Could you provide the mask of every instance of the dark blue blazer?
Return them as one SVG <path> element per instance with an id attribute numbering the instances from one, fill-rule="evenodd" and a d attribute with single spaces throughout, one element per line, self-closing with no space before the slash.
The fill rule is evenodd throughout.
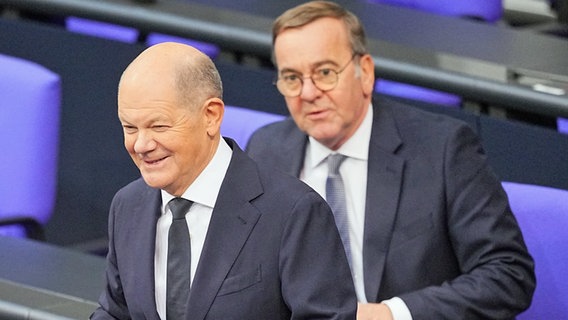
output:
<path id="1" fill-rule="evenodd" d="M 478 139 L 471 128 L 459 120 L 422 111 L 381 98 L 374 102 L 374 114 L 369 152 L 363 252 L 365 291 L 368 302 L 376 302 L 397 296 L 403 299 L 409 308 L 414 319 L 509 319 L 529 306 L 535 286 L 534 265 L 499 180 L 489 167 Z M 306 134 L 300 131 L 291 118 L 259 129 L 251 138 L 246 149 L 252 158 L 296 176 L 300 175 L 308 139 Z"/>
<path id="2" fill-rule="evenodd" d="M 257 166 L 233 141 L 228 139 L 233 155 L 215 206 L 199 263 L 190 292 L 188 319 L 355 319 L 357 303 L 347 261 L 331 211 L 323 199 L 315 192 L 297 179 L 264 166 Z M 100 305 L 91 319 L 158 319 L 154 296 L 154 258 L 156 223 L 160 215 L 161 198 L 159 190 L 151 188 L 141 178 L 120 190 L 112 201 L 109 220 L 109 251 L 107 259 L 106 287 L 100 298 Z"/>

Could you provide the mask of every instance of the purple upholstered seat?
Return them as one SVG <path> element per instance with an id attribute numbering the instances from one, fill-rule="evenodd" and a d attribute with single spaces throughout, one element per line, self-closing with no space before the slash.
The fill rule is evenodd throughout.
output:
<path id="1" fill-rule="evenodd" d="M 72 32 L 125 42 L 128 43 L 134 43 L 138 41 L 139 35 L 139 31 L 135 28 L 109 23 L 93 20 L 70 16 L 66 18 L 66 29 Z M 186 38 L 160 33 L 153 32 L 148 34 L 145 44 L 149 46 L 159 43 L 169 41 L 182 43 L 190 45 L 198 49 L 213 59 L 217 57 L 220 51 L 219 47 L 213 44 Z"/>
<path id="2" fill-rule="evenodd" d="M 534 185 L 508 182 L 502 182 L 503 186 L 508 195 L 512 210 L 517 218 L 530 253 L 534 257 L 537 282 L 537 287 L 530 308 L 516 319 L 560 319 L 565 317 L 566 310 L 568 310 L 568 259 L 568 190 L 564 190 Z"/>
<path id="3" fill-rule="evenodd" d="M 158 33 L 150 33 L 146 40 L 146 45 L 151 46 L 158 43 L 165 42 L 176 42 L 185 44 L 189 45 L 198 49 L 208 56 L 212 59 L 214 59 L 218 56 L 220 52 L 220 48 L 214 44 L 181 37 L 166 34 Z"/>
<path id="4" fill-rule="evenodd" d="M 240 107 L 230 106 L 225 106 L 224 118 L 221 127 L 221 135 L 231 138 L 237 142 L 239 146 L 243 149 L 245 148 L 251 135 L 253 134 L 255 130 L 267 124 L 281 120 L 285 118 L 285 116 L 277 114 L 269 113 Z"/>
<path id="5" fill-rule="evenodd" d="M 503 11 L 503 5 L 502 0 L 368 0 L 369 2 L 380 3 L 410 8 L 418 10 L 447 16 L 464 17 L 469 17 L 490 22 L 496 22 L 502 17 Z"/>
<path id="6" fill-rule="evenodd" d="M 47 222 L 53 213 L 56 194 L 59 119 L 61 99 L 61 83 L 58 75 L 42 66 L 26 60 L 0 54 L 0 137 L 2 137 L 2 156 L 0 162 L 0 226 L 0 235 L 19 236 L 30 235 L 31 228 L 23 228 L 35 223 L 39 224 L 36 228 Z M 11 221 L 16 223 L 11 226 L 6 226 Z"/>
<path id="7" fill-rule="evenodd" d="M 375 84 L 375 92 L 386 94 L 397 97 L 399 97 L 421 101 L 449 107 L 459 107 L 461 104 L 461 98 L 457 95 L 425 88 L 404 83 L 401 83 L 384 79 L 378 79 Z"/>
<path id="8" fill-rule="evenodd" d="M 136 28 L 129 27 L 93 20 L 70 16 L 65 19 L 65 25 L 67 30 L 72 32 L 104 38 L 129 43 L 133 43 L 137 41 L 139 33 Z"/>
<path id="9" fill-rule="evenodd" d="M 568 118 L 558 118 L 557 121 L 557 127 L 559 132 L 563 133 L 568 134 Z"/>

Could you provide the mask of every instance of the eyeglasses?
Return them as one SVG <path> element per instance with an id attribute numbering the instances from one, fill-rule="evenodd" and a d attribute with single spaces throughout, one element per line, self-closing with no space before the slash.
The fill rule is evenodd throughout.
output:
<path id="1" fill-rule="evenodd" d="M 281 94 L 287 97 L 296 97 L 300 95 L 304 84 L 304 79 L 311 79 L 311 80 L 315 87 L 324 92 L 332 90 L 337 86 L 340 72 L 341 74 L 358 54 L 354 53 L 346 64 L 337 71 L 327 67 L 315 69 L 310 76 L 303 77 L 299 74 L 294 72 L 286 72 L 279 76 L 274 83 Z"/>

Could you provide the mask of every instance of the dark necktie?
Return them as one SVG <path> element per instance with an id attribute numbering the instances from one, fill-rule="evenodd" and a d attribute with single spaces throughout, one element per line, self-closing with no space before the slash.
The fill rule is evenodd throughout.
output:
<path id="1" fill-rule="evenodd" d="M 173 199 L 168 203 L 173 216 L 172 223 L 169 230 L 168 237 L 167 279 L 166 312 L 167 320 L 177 320 L 184 319 L 189 297 L 191 264 L 191 252 L 189 231 L 185 217 L 193 202 L 179 197 Z"/>
<path id="2" fill-rule="evenodd" d="M 350 267 L 351 265 L 351 255 L 349 229 L 349 225 L 346 204 L 346 199 L 343 181 L 339 171 L 339 167 L 346 158 L 346 156 L 339 154 L 330 154 L 327 159 L 328 165 L 328 177 L 326 183 L 326 193 L 327 201 L 332 210 L 335 220 L 346 254 Z"/>

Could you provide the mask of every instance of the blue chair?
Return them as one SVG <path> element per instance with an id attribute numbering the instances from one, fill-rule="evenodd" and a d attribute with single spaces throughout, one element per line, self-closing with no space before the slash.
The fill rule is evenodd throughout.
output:
<path id="1" fill-rule="evenodd" d="M 65 28 L 69 31 L 76 33 L 114 40 L 129 43 L 135 43 L 138 39 L 139 33 L 137 29 L 129 27 L 93 20 L 73 16 L 65 17 Z"/>
<path id="2" fill-rule="evenodd" d="M 220 52 L 220 48 L 216 45 L 213 44 L 195 40 L 161 33 L 150 33 L 146 39 L 146 45 L 151 46 L 163 42 L 176 42 L 186 44 L 194 47 L 198 49 L 208 56 L 212 59 L 214 59 L 218 56 Z"/>
<path id="3" fill-rule="evenodd" d="M 256 110 L 233 106 L 225 106 L 225 109 L 223 121 L 221 125 L 221 135 L 231 138 L 236 141 L 243 150 L 245 149 L 249 139 L 255 130 L 267 124 L 281 120 L 285 118 L 285 116 Z"/>
<path id="4" fill-rule="evenodd" d="M 368 0 L 369 2 L 376 3 L 381 3 L 391 5 L 404 7 L 432 13 L 446 16 L 461 17 L 474 19 L 494 23 L 501 19 L 504 10 L 502 0 Z"/>
<path id="5" fill-rule="evenodd" d="M 108 39 L 129 43 L 134 43 L 138 41 L 140 35 L 139 31 L 135 28 L 104 22 L 88 19 L 71 16 L 65 19 L 66 30 L 73 32 Z M 216 58 L 220 52 L 220 48 L 216 45 L 191 39 L 159 33 L 149 33 L 146 38 L 145 43 L 148 46 L 167 41 L 177 42 L 187 44 L 195 47 L 206 54 L 212 59 Z"/>
<path id="6" fill-rule="evenodd" d="M 459 96 L 452 94 L 408 84 L 384 79 L 377 79 L 374 88 L 375 92 L 390 95 L 390 96 L 399 97 L 407 99 L 416 100 L 438 105 L 449 107 L 460 108 L 462 99 Z"/>
<path id="7" fill-rule="evenodd" d="M 503 9 L 502 0 L 367 0 L 372 3 L 378 3 L 403 7 L 445 16 L 460 17 L 473 19 L 493 23 L 499 20 L 503 14 Z M 461 107 L 461 97 L 448 93 L 384 79 L 378 79 L 375 85 L 375 92 L 381 93 L 389 95 L 452 107 Z"/>
<path id="8" fill-rule="evenodd" d="M 568 118 L 558 118 L 557 121 L 557 128 L 559 132 L 563 133 L 568 134 Z"/>
<path id="9" fill-rule="evenodd" d="M 520 320 L 551 319 L 564 319 L 568 306 L 568 248 L 568 190 L 559 189 L 527 184 L 508 182 L 501 183 L 509 197 L 511 208 L 517 219 L 530 253 L 534 257 L 537 282 L 537 287 L 530 308 L 516 318 Z"/>
<path id="10" fill-rule="evenodd" d="M 43 226 L 50 218 L 54 210 L 56 194 L 59 119 L 61 100 L 61 83 L 59 75 L 38 64 L 22 59 L 0 54 L 0 116 L 0 137 L 2 137 L 2 159 L 0 163 L 0 227 L 0 235 L 44 239 Z"/>

